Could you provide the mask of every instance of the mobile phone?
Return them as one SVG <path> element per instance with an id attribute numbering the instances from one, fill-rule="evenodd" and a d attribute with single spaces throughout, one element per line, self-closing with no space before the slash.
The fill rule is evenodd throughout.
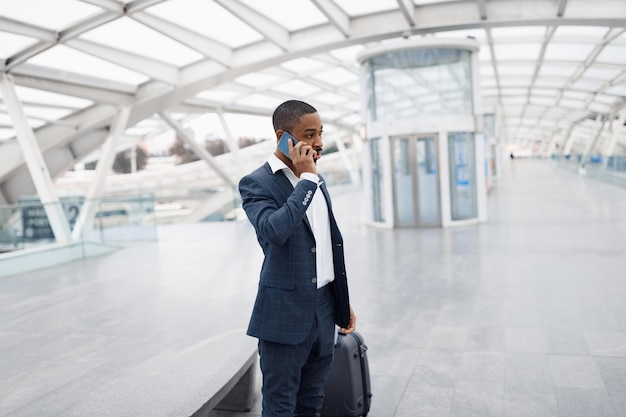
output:
<path id="1" fill-rule="evenodd" d="M 298 141 L 290 134 L 288 132 L 284 131 L 282 134 L 278 143 L 278 147 L 287 157 L 291 159 L 291 157 L 289 153 L 288 143 L 288 139 L 291 139 L 294 147 Z"/>

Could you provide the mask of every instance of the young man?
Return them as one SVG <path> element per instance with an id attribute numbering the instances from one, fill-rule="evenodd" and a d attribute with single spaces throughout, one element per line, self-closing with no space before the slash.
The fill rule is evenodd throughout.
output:
<path id="1" fill-rule="evenodd" d="M 316 161 L 322 156 L 322 120 L 314 107 L 301 101 L 290 100 L 277 107 L 272 118 L 277 141 L 277 148 L 266 163 L 242 179 L 239 184 L 243 207 L 254 228 L 265 257 L 261 270 L 258 292 L 247 334 L 259 339 L 260 366 L 263 375 L 262 400 L 262 417 L 319 417 L 324 398 L 324 385 L 332 364 L 334 349 L 335 324 L 340 326 L 342 332 L 349 333 L 355 330 L 356 319 L 349 302 L 342 238 L 333 214 L 329 195 L 322 178 L 318 175 Z M 286 150 L 288 155 L 278 148 L 281 138 L 287 131 L 297 142 L 288 139 Z"/>

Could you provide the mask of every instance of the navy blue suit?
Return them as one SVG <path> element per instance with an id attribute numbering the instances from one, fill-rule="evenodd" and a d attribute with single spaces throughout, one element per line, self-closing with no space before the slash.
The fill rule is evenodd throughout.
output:
<path id="1" fill-rule="evenodd" d="M 240 180 L 239 187 L 243 208 L 256 231 L 257 239 L 264 252 L 264 261 L 261 269 L 257 296 L 247 332 L 251 336 L 258 338 L 264 382 L 263 416 L 317 416 L 310 410 L 313 405 L 319 410 L 323 401 L 323 385 L 332 361 L 332 339 L 335 323 L 341 327 L 349 327 L 350 309 L 343 248 L 343 240 L 334 217 L 328 192 L 324 183 L 318 187 L 313 181 L 302 180 L 294 187 L 282 171 L 273 173 L 270 164 L 266 163 Z M 334 281 L 322 290 L 317 289 L 316 262 L 316 242 L 306 212 L 315 192 L 323 192 L 328 208 L 334 268 Z M 292 357 L 294 367 L 301 367 L 301 376 L 287 377 Z M 310 353 L 318 348 L 321 338 L 324 352 Z M 294 411 L 286 411 L 292 399 Z M 298 402 L 307 405 L 294 405 L 297 391 Z M 322 294 L 328 294 L 328 300 L 324 301 Z M 285 379 L 289 380 L 286 386 L 282 386 Z"/>

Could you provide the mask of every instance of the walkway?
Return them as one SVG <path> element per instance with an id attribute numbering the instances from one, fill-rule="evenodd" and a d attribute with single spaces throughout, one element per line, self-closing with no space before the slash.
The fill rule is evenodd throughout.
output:
<path id="1" fill-rule="evenodd" d="M 507 162 L 503 178 L 489 196 L 489 222 L 480 226 L 456 229 L 384 230 L 356 225 L 348 195 L 335 197 L 346 241 L 349 280 L 359 328 L 368 343 L 373 391 L 371 417 L 626 417 L 626 189 L 553 167 L 552 162 L 520 159 Z M 260 413 L 258 404 L 253 413 L 220 415 L 234 417 L 258 417 Z"/>
<path id="2" fill-rule="evenodd" d="M 626 417 L 626 190 L 553 167 L 550 161 L 508 160 L 504 175 L 489 196 L 489 223 L 456 229 L 411 229 L 389 230 L 362 226 L 354 194 L 334 195 L 337 216 L 344 235 L 352 301 L 358 318 L 358 328 L 368 342 L 373 394 L 371 417 Z M 19 406 L 35 401 L 47 404 L 55 384 L 71 384 L 75 376 L 107 355 L 127 355 L 122 346 L 133 345 L 132 361 L 154 348 L 151 342 L 165 338 L 194 338 L 183 331 L 201 332 L 203 326 L 220 326 L 220 319 L 203 313 L 203 304 L 225 295 L 240 299 L 241 315 L 235 319 L 243 331 L 252 302 L 260 257 L 250 226 L 243 222 L 160 228 L 160 242 L 127 249 L 111 255 L 0 281 L 0 416 L 20 416 Z M 259 401 L 249 414 L 216 412 L 221 417 L 260 417 Z M 59 361 L 75 363 L 59 383 L 56 374 Z M 38 372 L 37 378 L 27 376 L 26 367 Z M 41 416 L 58 415 L 43 407 Z M 112 341 L 120 350 L 106 350 Z"/>

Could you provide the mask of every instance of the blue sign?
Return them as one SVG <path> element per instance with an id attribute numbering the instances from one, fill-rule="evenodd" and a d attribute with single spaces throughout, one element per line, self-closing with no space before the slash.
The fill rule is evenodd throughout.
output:
<path id="1" fill-rule="evenodd" d="M 21 197 L 19 202 L 22 207 L 21 211 L 22 219 L 23 239 L 26 241 L 33 241 L 54 239 L 54 234 L 50 225 L 44 205 L 40 201 L 37 197 Z M 84 197 L 63 197 L 59 199 L 72 229 L 75 224 L 77 219 L 82 205 L 84 201 Z"/>

